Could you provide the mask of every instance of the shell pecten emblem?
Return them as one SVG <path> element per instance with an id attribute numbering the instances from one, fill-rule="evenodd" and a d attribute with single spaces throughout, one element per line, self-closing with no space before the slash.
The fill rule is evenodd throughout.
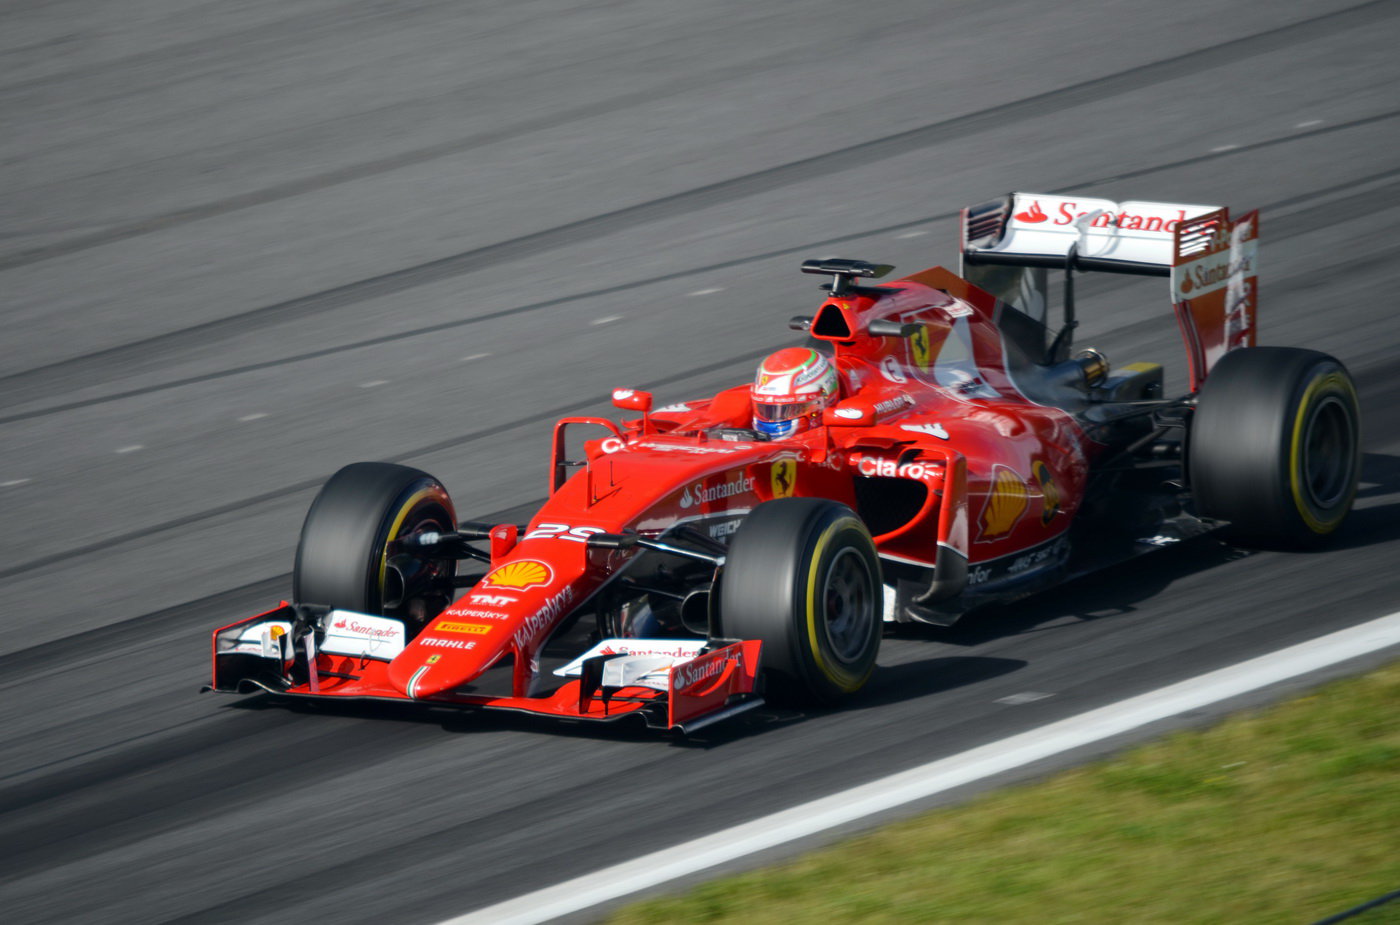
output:
<path id="1" fill-rule="evenodd" d="M 552 572 L 548 565 L 537 560 L 525 559 L 505 564 L 491 571 L 482 582 L 483 586 L 521 590 L 549 584 L 553 578 Z"/>
<path id="2" fill-rule="evenodd" d="M 1008 467 L 997 465 L 994 469 L 987 500 L 981 515 L 979 541 L 993 540 L 1007 535 L 1029 508 L 1029 490 L 1024 480 Z"/>

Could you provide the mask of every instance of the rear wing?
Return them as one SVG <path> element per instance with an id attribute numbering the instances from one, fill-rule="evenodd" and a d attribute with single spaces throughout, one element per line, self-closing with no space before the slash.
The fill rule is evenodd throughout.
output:
<path id="1" fill-rule="evenodd" d="M 1215 362 L 1229 350 L 1254 344 L 1257 274 L 1258 213 L 1252 211 L 1232 223 L 1227 209 L 1218 206 L 1141 201 L 1116 202 L 1092 197 L 1017 192 L 963 209 L 961 241 L 962 277 L 1044 323 L 1046 319 L 1045 270 L 1098 271 L 1170 277 L 1171 297 L 1187 348 L 1191 390 L 1196 391 Z"/>

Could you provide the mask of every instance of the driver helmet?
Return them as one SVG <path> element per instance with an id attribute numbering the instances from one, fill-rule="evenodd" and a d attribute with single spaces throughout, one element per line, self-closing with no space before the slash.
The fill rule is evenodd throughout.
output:
<path id="1" fill-rule="evenodd" d="M 786 438 L 806 429 L 819 419 L 820 412 L 838 395 L 839 384 L 836 370 L 827 358 L 812 348 L 794 347 L 782 350 L 769 356 L 760 364 L 751 392 L 754 413 L 753 426 L 755 430 L 772 438 Z"/>

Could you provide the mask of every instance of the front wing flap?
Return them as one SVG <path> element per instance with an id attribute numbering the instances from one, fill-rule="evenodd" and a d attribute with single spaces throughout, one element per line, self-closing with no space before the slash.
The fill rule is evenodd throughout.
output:
<path id="1" fill-rule="evenodd" d="M 231 693 L 264 692 L 279 696 L 342 701 L 410 702 L 432 706 L 503 710 L 585 721 L 613 721 L 637 714 L 650 726 L 689 732 L 764 703 L 756 688 L 761 646 L 758 640 L 726 641 L 662 666 L 628 670 L 629 657 L 624 651 L 583 658 L 577 675 L 546 695 L 535 697 L 492 696 L 461 689 L 422 699 L 411 698 L 387 681 L 387 656 L 368 651 L 353 655 L 318 648 L 315 633 L 299 620 L 296 607 L 284 601 L 278 608 L 216 629 L 212 641 L 213 670 L 211 682 L 204 690 Z"/>

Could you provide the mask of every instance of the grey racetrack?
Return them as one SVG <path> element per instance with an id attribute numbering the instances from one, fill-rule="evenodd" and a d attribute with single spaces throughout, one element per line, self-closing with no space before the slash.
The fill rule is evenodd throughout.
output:
<path id="1" fill-rule="evenodd" d="M 522 0 L 514 3 L 358 0 L 10 0 L 0 6 L 0 433 L 0 907 L 7 922 L 432 922 L 1100 705 L 1400 609 L 1400 322 L 1395 263 L 1400 256 L 1400 3 L 1341 0 L 999 3 L 685 0 Z M 562 413 L 611 413 L 602 399 L 614 385 L 652 388 L 662 404 L 742 381 L 819 295 L 799 261 L 831 255 L 895 263 L 903 273 L 956 261 L 956 210 L 1016 188 L 1262 208 L 1261 342 L 1328 350 L 1349 365 L 1363 398 L 1365 463 L 1356 513 L 1326 552 L 1242 554 L 1207 538 L 946 630 L 909 631 L 886 639 L 876 682 L 845 710 L 807 715 L 768 710 L 690 740 L 499 717 L 388 710 L 292 710 L 260 700 L 203 695 L 211 628 L 274 605 L 286 593 L 299 524 L 318 485 L 344 462 L 398 460 L 438 475 L 468 519 L 523 519 L 544 495 L 549 424 Z M 1183 389 L 1184 358 L 1163 280 L 1086 278 L 1078 339 L 1116 362 L 1163 361 Z"/>

